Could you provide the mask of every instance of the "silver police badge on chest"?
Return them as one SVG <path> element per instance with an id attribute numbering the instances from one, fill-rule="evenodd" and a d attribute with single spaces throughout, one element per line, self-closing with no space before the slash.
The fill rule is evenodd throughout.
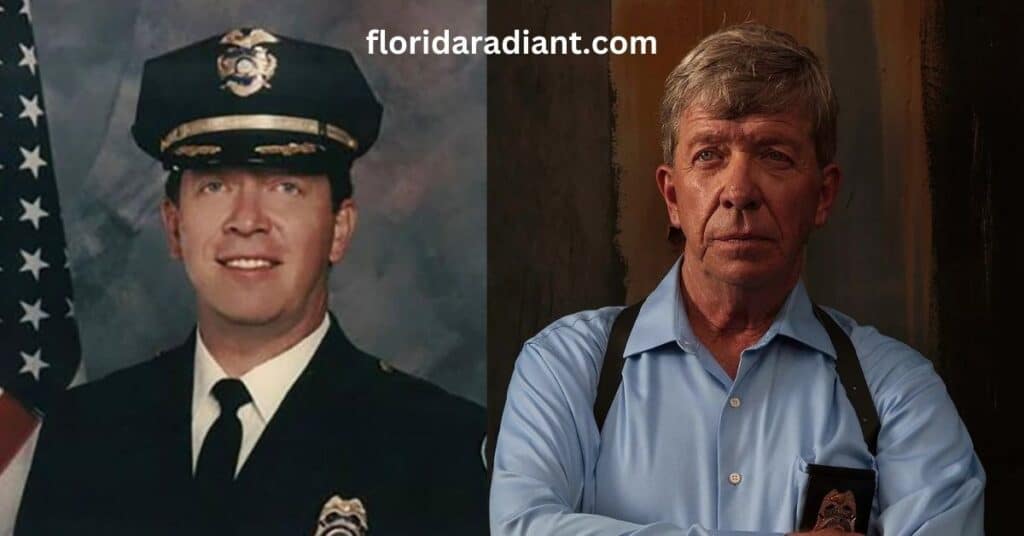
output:
<path id="1" fill-rule="evenodd" d="M 314 536 L 366 536 L 368 529 L 368 519 L 366 510 L 361 501 L 357 498 L 345 500 L 336 495 L 330 498 L 324 505 L 321 511 Z"/>
<path id="2" fill-rule="evenodd" d="M 265 88 L 269 88 L 277 66 L 277 59 L 263 44 L 279 42 L 276 37 L 262 29 L 236 29 L 224 35 L 219 43 L 230 46 L 217 58 L 218 73 L 223 83 L 221 88 L 229 90 L 238 97 L 246 97 L 256 93 Z"/>

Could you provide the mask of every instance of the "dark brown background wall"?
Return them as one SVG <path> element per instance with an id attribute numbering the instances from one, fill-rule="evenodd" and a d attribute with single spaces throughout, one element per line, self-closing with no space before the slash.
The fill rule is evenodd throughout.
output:
<path id="1" fill-rule="evenodd" d="M 936 363 L 970 431 L 989 478 L 986 513 L 988 534 L 1008 534 L 1024 452 L 1014 438 L 1024 405 L 1013 391 L 1021 361 L 1015 335 L 1019 290 L 1015 249 L 1022 242 L 1011 222 L 1011 183 L 1019 174 L 1014 157 L 1020 154 L 1022 48 L 1017 40 L 1023 8 L 1011 1 L 862 0 L 605 0 L 490 2 L 488 33 L 500 36 L 525 27 L 533 33 L 657 35 L 657 56 L 489 58 L 488 70 L 488 359 L 488 399 L 494 436 L 513 364 L 522 342 L 558 316 L 581 309 L 638 300 L 651 289 L 677 255 L 664 239 L 666 219 L 652 179 L 659 160 L 657 110 L 665 75 L 696 42 L 724 25 L 751 19 L 786 30 L 816 51 L 826 63 L 841 102 L 839 161 L 845 172 L 844 194 L 830 224 L 811 240 L 805 277 L 813 297 L 914 346 Z"/>
<path id="2" fill-rule="evenodd" d="M 1019 486 L 1024 473 L 1024 449 L 1016 429 L 1024 409 L 1018 386 L 1021 377 L 1020 266 L 1017 251 L 1023 243 L 1014 211 L 1019 209 L 1020 160 L 1024 150 L 1020 134 L 1024 119 L 1024 106 L 1020 98 L 1024 69 L 1024 47 L 1020 43 L 1024 4 L 1017 2 L 974 1 L 956 2 L 930 1 L 924 8 L 921 36 L 926 140 L 933 208 L 934 260 L 936 268 L 932 275 L 937 304 L 933 311 L 937 328 L 935 361 L 969 429 L 988 476 L 986 495 L 987 531 L 992 534 L 1019 533 Z"/>
<path id="3" fill-rule="evenodd" d="M 623 302 L 623 266 L 613 243 L 616 218 L 616 198 L 611 159 L 611 99 L 606 56 L 496 56 L 488 59 L 488 310 L 487 329 L 488 366 L 489 448 L 491 452 L 515 358 L 524 341 L 556 318 L 583 309 Z M 533 34 L 567 35 L 575 31 L 588 38 L 608 33 L 610 6 L 605 2 L 550 0 L 491 2 L 488 7 L 488 34 L 509 36 L 516 29 L 528 29 Z"/>

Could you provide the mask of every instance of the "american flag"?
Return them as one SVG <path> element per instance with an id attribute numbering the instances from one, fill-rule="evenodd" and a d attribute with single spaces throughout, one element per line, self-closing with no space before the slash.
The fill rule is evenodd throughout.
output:
<path id="1" fill-rule="evenodd" d="M 4 471 L 18 453 L 56 397 L 67 387 L 79 368 L 80 347 L 74 311 L 64 232 L 61 218 L 33 33 L 30 0 L 0 0 L 0 474 Z"/>

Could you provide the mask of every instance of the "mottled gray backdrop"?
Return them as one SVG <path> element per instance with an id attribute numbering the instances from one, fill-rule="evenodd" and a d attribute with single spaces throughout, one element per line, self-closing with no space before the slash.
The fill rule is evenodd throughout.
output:
<path id="1" fill-rule="evenodd" d="M 182 341 L 193 325 L 194 297 L 182 268 L 167 252 L 157 213 L 165 173 L 134 146 L 129 134 L 144 59 L 235 27 L 254 26 L 292 37 L 351 49 L 385 108 L 380 140 L 354 167 L 353 174 L 360 219 L 354 242 L 331 276 L 331 307 L 357 345 L 405 370 L 481 403 L 484 399 L 485 361 L 485 203 L 486 77 L 484 56 L 369 56 L 365 37 L 370 29 L 381 28 L 390 34 L 419 35 L 424 28 L 470 35 L 485 33 L 484 0 L 247 1 L 243 0 L 105 0 L 101 2 L 35 0 L 33 10 L 36 41 L 69 249 L 84 358 L 90 380 L 139 361 Z"/>

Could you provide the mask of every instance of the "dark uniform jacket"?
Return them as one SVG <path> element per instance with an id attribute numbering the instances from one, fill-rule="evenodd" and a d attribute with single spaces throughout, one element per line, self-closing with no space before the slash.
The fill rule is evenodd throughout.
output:
<path id="1" fill-rule="evenodd" d="M 234 534 L 313 535 L 322 506 L 333 495 L 361 501 L 368 514 L 369 535 L 426 534 L 487 534 L 487 477 L 479 454 L 486 423 L 482 408 L 405 374 L 386 371 L 377 360 L 352 346 L 332 316 L 329 331 L 259 439 L 237 477 L 228 517 Z M 45 420 L 17 522 L 15 535 L 200 534 L 204 532 L 192 478 L 191 437 L 191 405 L 195 335 L 186 343 L 147 362 L 70 391 L 64 401 Z"/>

